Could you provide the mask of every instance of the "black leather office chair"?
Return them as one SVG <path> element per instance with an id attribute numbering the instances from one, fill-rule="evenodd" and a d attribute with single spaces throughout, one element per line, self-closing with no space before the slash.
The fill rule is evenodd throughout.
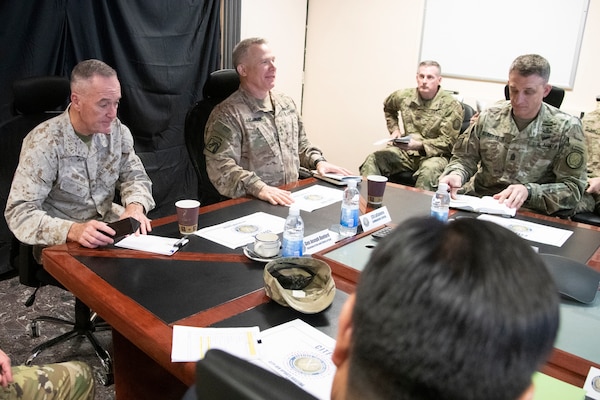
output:
<path id="1" fill-rule="evenodd" d="M 303 390 L 291 381 L 247 361 L 220 350 L 214 349 L 208 351 L 204 359 L 197 362 L 196 369 L 196 384 L 190 388 L 182 400 L 227 400 L 231 399 L 244 400 L 268 400 L 272 399 L 317 400 L 314 396 Z"/>
<path id="2" fill-rule="evenodd" d="M 416 179 L 413 175 L 413 172 L 407 171 L 398 173 L 389 176 L 388 179 L 391 182 L 400 184 L 408 186 L 414 186 L 416 183 Z M 477 112 L 469 105 L 461 102 L 464 112 L 463 121 L 461 127 L 459 131 L 459 135 L 465 132 L 469 126 L 471 117 Z"/>
<path id="3" fill-rule="evenodd" d="M 13 83 L 15 116 L 0 126 L 0 150 L 3 160 L 0 164 L 0 207 L 4 210 L 15 170 L 17 166 L 22 142 L 25 136 L 38 124 L 59 114 L 68 103 L 70 89 L 69 80 L 63 77 L 49 76 L 22 79 Z M 112 383 L 112 361 L 108 352 L 103 349 L 92 333 L 98 328 L 95 323 L 95 315 L 79 299 L 75 299 L 75 321 L 69 321 L 49 316 L 40 316 L 31 321 L 32 337 L 39 337 L 39 322 L 47 322 L 71 325 L 73 329 L 34 348 L 26 363 L 30 364 L 43 350 L 78 336 L 86 336 L 90 341 L 103 366 L 104 371 L 99 377 L 106 384 Z M 5 218 L 1 217 L 1 228 L 3 244 L 10 246 L 10 263 L 18 271 L 20 283 L 35 288 L 34 292 L 26 302 L 26 306 L 31 306 L 40 287 L 47 285 L 62 286 L 35 261 L 31 246 L 20 243 L 9 230 Z M 110 328 L 104 324 L 103 328 Z"/>
<path id="4" fill-rule="evenodd" d="M 545 102 L 559 109 L 564 99 L 565 93 L 564 89 L 554 86 L 552 86 L 551 90 L 547 96 L 542 100 Z M 506 101 L 510 99 L 508 85 L 505 85 L 504 92 Z"/>
<path id="5" fill-rule="evenodd" d="M 209 116 L 214 107 L 238 89 L 239 85 L 239 77 L 234 69 L 223 69 L 212 72 L 205 83 L 203 89 L 203 99 L 199 101 L 188 111 L 185 121 L 184 131 L 186 146 L 192 163 L 198 177 L 198 196 L 203 206 L 215 203 L 226 199 L 214 187 L 208 178 L 204 153 L 204 133 L 206 124 Z"/>

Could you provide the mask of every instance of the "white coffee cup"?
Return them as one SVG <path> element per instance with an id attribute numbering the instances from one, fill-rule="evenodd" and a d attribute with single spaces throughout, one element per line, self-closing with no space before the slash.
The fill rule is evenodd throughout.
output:
<path id="1" fill-rule="evenodd" d="M 281 243 L 277 234 L 273 233 L 266 232 L 255 235 L 254 252 L 260 256 L 268 258 L 277 256 L 279 254 Z"/>

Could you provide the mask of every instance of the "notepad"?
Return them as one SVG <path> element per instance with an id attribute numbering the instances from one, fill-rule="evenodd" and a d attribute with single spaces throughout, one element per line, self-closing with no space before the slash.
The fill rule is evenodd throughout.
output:
<path id="1" fill-rule="evenodd" d="M 466 195 L 458 195 L 457 199 L 451 199 L 449 207 L 463 210 L 488 214 L 493 214 L 512 217 L 516 215 L 517 208 L 509 208 L 509 207 L 490 196 L 478 197 Z"/>
<path id="2" fill-rule="evenodd" d="M 315 178 L 340 186 L 347 185 L 348 181 L 352 181 L 361 182 L 362 178 L 361 176 L 349 175 L 336 174 L 332 173 L 320 174 L 316 171 L 312 171 Z"/>

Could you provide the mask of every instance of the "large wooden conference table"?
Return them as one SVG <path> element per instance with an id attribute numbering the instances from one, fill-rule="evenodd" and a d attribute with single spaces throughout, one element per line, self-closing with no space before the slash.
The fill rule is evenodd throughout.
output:
<path id="1" fill-rule="evenodd" d="M 305 315 L 271 302 L 264 292 L 262 276 L 264 264 L 248 259 L 240 248 L 233 250 L 194 235 L 185 247 L 170 257 L 114 247 L 87 249 L 73 242 L 44 249 L 44 268 L 70 291 L 113 327 L 113 351 L 116 398 L 121 399 L 179 399 L 195 378 L 195 363 L 171 363 L 172 325 L 207 326 L 258 326 L 262 330 L 294 319 L 300 318 L 335 338 L 338 314 L 344 301 L 354 289 L 361 270 L 335 255 L 341 249 L 353 249 L 358 260 L 366 258 L 376 243 L 367 231 L 345 240 L 312 256 L 325 261 L 331 266 L 337 289 L 335 300 L 331 307 L 318 315 Z M 600 271 L 600 228 L 520 211 L 516 218 L 574 230 L 571 239 L 561 248 L 536 244 L 542 252 L 554 253 L 577 259 Z M 200 208 L 199 229 L 260 211 L 283 217 L 288 213 L 287 207 L 274 206 L 256 199 L 242 198 Z M 383 199 L 395 225 L 412 216 L 428 215 L 431 194 L 412 188 L 389 183 Z M 564 381 L 582 386 L 590 366 L 600 367 L 597 363 L 556 348 L 543 371 Z M 339 223 L 339 202 L 310 213 L 302 212 L 307 236 Z M 170 237 L 179 237 L 176 216 L 170 216 L 153 221 L 153 234 Z M 286 187 L 292 191 L 316 184 L 334 187 L 326 183 L 310 178 Z M 372 211 L 366 204 L 366 183 L 361 188 L 361 213 Z"/>

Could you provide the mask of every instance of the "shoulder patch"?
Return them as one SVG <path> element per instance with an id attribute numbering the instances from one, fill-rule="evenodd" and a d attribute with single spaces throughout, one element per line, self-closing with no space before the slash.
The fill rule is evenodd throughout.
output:
<path id="1" fill-rule="evenodd" d="M 213 154 L 217 153 L 223 143 L 223 138 L 219 136 L 212 136 L 209 140 L 205 147 L 206 150 Z"/>
<path id="2" fill-rule="evenodd" d="M 454 130 L 458 130 L 460 129 L 462 125 L 462 121 L 458 118 L 456 118 L 453 122 L 453 128 Z"/>
<path id="3" fill-rule="evenodd" d="M 567 165 L 572 169 L 578 169 L 582 167 L 584 161 L 584 157 L 582 152 L 577 151 L 572 151 L 567 155 L 566 160 Z"/>

